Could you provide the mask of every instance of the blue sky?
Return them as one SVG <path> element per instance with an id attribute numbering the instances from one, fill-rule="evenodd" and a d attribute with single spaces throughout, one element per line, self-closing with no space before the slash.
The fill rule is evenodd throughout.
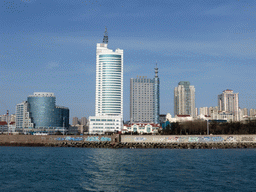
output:
<path id="1" fill-rule="evenodd" d="M 87 1 L 81 0 L 0 0 L 0 67 L 1 73 L 0 114 L 4 114 L 8 108 L 11 113 L 15 113 L 15 105 L 25 100 L 34 92 L 55 92 L 57 105 L 69 107 L 71 120 L 74 116 L 80 117 L 94 115 L 95 93 L 96 44 L 102 41 L 105 25 L 108 29 L 109 39 L 109 48 L 113 49 L 120 48 L 124 50 L 124 119 L 129 121 L 129 104 L 130 78 L 141 76 L 154 77 L 154 69 L 156 60 L 159 68 L 160 86 L 160 113 L 164 114 L 169 112 L 173 115 L 174 106 L 173 92 L 179 81 L 189 81 L 196 88 L 196 107 L 217 106 L 217 95 L 227 88 L 239 93 L 239 104 L 241 108 L 256 108 L 256 82 L 255 78 L 256 70 L 256 17 L 256 1 L 235 0 L 217 0 L 213 1 L 197 0 L 162 1 L 144 0 L 137 1 L 133 0 L 118 1 L 108 0 Z"/>

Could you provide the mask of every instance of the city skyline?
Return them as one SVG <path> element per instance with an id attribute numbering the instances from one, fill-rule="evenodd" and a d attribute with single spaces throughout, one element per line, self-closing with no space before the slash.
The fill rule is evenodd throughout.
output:
<path id="1" fill-rule="evenodd" d="M 137 1 L 115 3 L 110 1 L 95 1 L 87 2 L 78 0 L 74 2 L 64 0 L 60 2 L 30 0 L 26 1 L 15 2 L 12 8 L 8 7 L 8 2 L 0 2 L 0 14 L 1 18 L 0 41 L 1 82 L 2 91 L 0 99 L 0 114 L 4 114 L 8 108 L 11 113 L 15 113 L 16 104 L 26 100 L 27 96 L 33 92 L 54 92 L 60 105 L 70 107 L 70 118 L 75 117 L 89 116 L 95 114 L 95 57 L 96 43 L 101 42 L 105 25 L 109 28 L 109 49 L 120 47 L 124 50 L 124 120 L 129 120 L 130 93 L 129 80 L 137 75 L 150 77 L 156 61 L 161 75 L 160 96 L 160 114 L 174 113 L 173 90 L 179 81 L 189 81 L 196 88 L 196 107 L 217 106 L 217 97 L 223 90 L 230 89 L 239 94 L 239 108 L 256 108 L 255 58 L 255 11 L 256 2 L 246 1 L 230 1 L 206 2 L 182 1 L 176 2 L 162 1 L 161 4 L 153 1 Z"/>

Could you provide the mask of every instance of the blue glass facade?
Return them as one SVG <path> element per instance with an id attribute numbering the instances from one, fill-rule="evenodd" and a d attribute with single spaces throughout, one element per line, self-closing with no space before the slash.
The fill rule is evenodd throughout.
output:
<path id="1" fill-rule="evenodd" d="M 55 109 L 56 123 L 56 127 L 63 127 L 63 123 L 64 123 L 64 127 L 68 127 L 69 125 L 69 110 L 68 108 L 60 107 L 57 106 Z"/>
<path id="2" fill-rule="evenodd" d="M 122 78 L 122 70 L 121 55 L 109 54 L 101 54 L 103 55 L 99 55 L 99 61 L 102 73 L 102 85 L 101 89 L 102 93 L 102 113 L 107 114 L 121 114 L 122 110 L 121 104 Z"/>
<path id="3" fill-rule="evenodd" d="M 65 127 L 68 127 L 69 123 L 69 109 L 67 108 L 60 107 L 56 107 L 55 103 L 56 99 L 54 96 L 30 96 L 28 97 L 29 109 L 30 115 L 35 127 L 33 128 L 52 128 L 63 127 L 63 121 Z"/>

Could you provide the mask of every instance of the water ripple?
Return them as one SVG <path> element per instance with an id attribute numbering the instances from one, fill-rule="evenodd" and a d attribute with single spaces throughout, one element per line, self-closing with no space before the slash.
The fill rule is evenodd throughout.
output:
<path id="1" fill-rule="evenodd" d="M 138 149 L 134 150 L 126 149 L 110 149 L 66 148 L 23 147 L 0 147 L 0 168 L 1 172 L 0 177 L 0 191 L 68 191 L 72 192 L 81 191 L 210 191 L 255 191 L 256 165 L 255 167 L 256 149 L 228 149 L 210 150 L 206 149 L 194 150 L 147 149 Z"/>

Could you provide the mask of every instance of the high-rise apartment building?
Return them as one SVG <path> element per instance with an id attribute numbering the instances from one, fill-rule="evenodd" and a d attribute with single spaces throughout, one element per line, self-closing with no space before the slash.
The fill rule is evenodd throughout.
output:
<path id="1" fill-rule="evenodd" d="M 80 123 L 79 122 L 78 117 L 73 117 L 72 125 L 76 125 Z"/>
<path id="2" fill-rule="evenodd" d="M 251 117 L 252 116 L 255 116 L 256 114 L 256 109 L 250 109 L 249 113 Z"/>
<path id="3" fill-rule="evenodd" d="M 182 81 L 178 83 L 178 87 L 175 87 L 174 92 L 174 115 L 190 115 L 191 117 L 195 117 L 195 90 L 194 86 L 190 85 L 190 82 L 188 81 Z"/>
<path id="4" fill-rule="evenodd" d="M 241 108 L 241 112 L 243 116 L 248 116 L 248 109 L 247 108 L 243 108 L 242 110 Z"/>
<path id="5" fill-rule="evenodd" d="M 239 108 L 238 93 L 233 93 L 233 90 L 228 89 L 224 91 L 223 92 L 223 93 L 219 95 L 218 96 L 218 110 L 220 111 L 232 113 L 233 117 L 234 117 L 234 121 L 239 121 Z"/>
<path id="6" fill-rule="evenodd" d="M 16 105 L 16 120 L 15 118 L 16 126 L 16 131 L 19 132 L 23 132 L 30 131 L 33 127 L 34 129 L 34 125 L 31 120 L 29 112 L 28 103 L 29 102 L 25 101 L 21 103 Z"/>
<path id="7" fill-rule="evenodd" d="M 117 49 L 114 51 L 108 48 L 108 37 L 106 29 L 103 40 L 103 43 L 98 43 L 96 49 L 96 83 L 95 106 L 95 116 L 89 118 L 89 133 L 95 133 L 102 134 L 106 132 L 110 132 L 121 131 L 123 120 L 123 49 Z"/>
<path id="8" fill-rule="evenodd" d="M 159 86 L 158 69 L 156 66 L 155 71 L 155 78 L 151 79 L 149 79 L 146 77 L 138 77 L 135 79 L 131 78 L 130 81 L 130 122 L 132 123 L 145 122 L 158 124 L 159 122 L 159 107 L 160 109 L 159 100 Z"/>
<path id="9" fill-rule="evenodd" d="M 201 114 L 204 115 L 208 116 L 209 115 L 209 111 L 208 107 L 203 107 L 199 108 L 199 113 L 201 113 L 198 115 L 202 115 Z"/>
<path id="10" fill-rule="evenodd" d="M 85 126 L 86 124 L 87 126 L 87 118 L 86 117 L 82 117 L 80 120 L 80 124 Z"/>

